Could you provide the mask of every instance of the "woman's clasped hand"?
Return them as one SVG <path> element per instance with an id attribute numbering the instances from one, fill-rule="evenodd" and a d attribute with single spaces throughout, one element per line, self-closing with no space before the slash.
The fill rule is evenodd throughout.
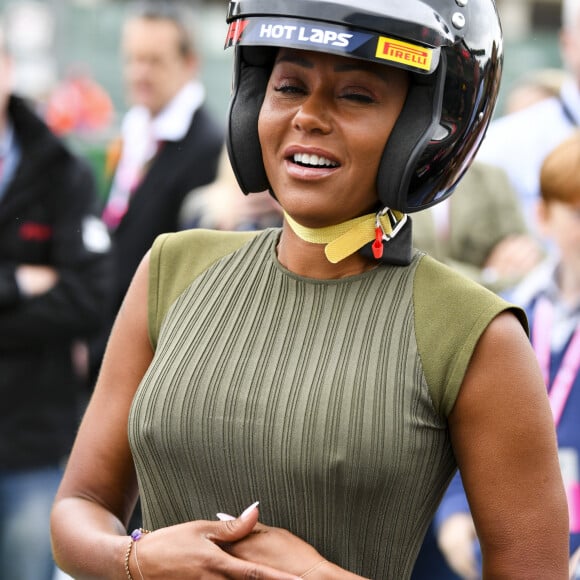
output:
<path id="1" fill-rule="evenodd" d="M 261 524 L 258 520 L 259 514 L 256 501 L 237 517 L 218 513 L 219 522 L 199 521 L 175 525 L 142 535 L 138 541 L 138 553 L 134 545 L 128 562 L 129 572 L 135 580 L 214 578 L 281 580 L 296 580 L 300 578 L 331 578 L 332 564 L 328 562 L 311 546 L 286 530 Z"/>

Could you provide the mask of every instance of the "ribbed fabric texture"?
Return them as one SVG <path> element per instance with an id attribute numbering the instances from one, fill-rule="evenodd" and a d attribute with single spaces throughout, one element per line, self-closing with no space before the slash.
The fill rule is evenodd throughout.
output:
<path id="1" fill-rule="evenodd" d="M 169 310 L 160 331 L 155 358 L 138 391 L 131 411 L 129 433 L 138 473 L 145 527 L 153 529 L 196 519 L 214 519 L 217 512 L 236 514 L 258 499 L 263 523 L 289 529 L 315 546 L 325 558 L 368 578 L 400 580 L 409 577 L 426 528 L 455 466 L 444 419 L 436 412 L 424 374 L 415 336 L 413 283 L 419 256 L 406 268 L 383 266 L 359 276 L 330 282 L 297 277 L 280 266 L 275 256 L 276 230 L 257 236 L 198 275 Z"/>

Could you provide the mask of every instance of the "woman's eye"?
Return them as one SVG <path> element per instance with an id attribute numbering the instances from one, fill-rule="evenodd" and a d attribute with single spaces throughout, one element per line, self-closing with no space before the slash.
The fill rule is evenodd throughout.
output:
<path id="1" fill-rule="evenodd" d="M 279 86 L 274 88 L 275 92 L 278 92 L 284 94 L 304 94 L 305 90 L 302 88 L 298 86 L 294 85 L 281 85 Z"/>
<path id="2" fill-rule="evenodd" d="M 367 94 L 359 93 L 356 92 L 352 93 L 346 93 L 340 96 L 341 98 L 364 104 L 370 104 L 376 101 L 372 97 Z"/>

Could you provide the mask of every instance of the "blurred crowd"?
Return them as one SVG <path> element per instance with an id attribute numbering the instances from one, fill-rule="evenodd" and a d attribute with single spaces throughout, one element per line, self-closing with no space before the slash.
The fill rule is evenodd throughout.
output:
<path id="1" fill-rule="evenodd" d="M 83 409 L 99 370 L 108 336 L 138 263 L 159 234 L 184 229 L 253 230 L 280 226 L 283 215 L 270 192 L 241 195 L 224 146 L 224 123 L 207 108 L 209 96 L 199 76 L 200 56 L 190 25 L 196 14 L 173 3 L 148 3 L 129 12 L 123 27 L 121 43 L 127 106 L 117 134 L 105 145 L 101 164 L 90 163 L 67 139 L 71 135 L 113 128 L 114 108 L 107 91 L 82 69 L 70 73 L 41 105 L 14 93 L 12 80 L 15 63 L 0 29 L 0 396 L 0 578 L 15 580 L 50 580 L 57 574 L 52 561 L 48 528 L 49 510 Z M 536 350 L 549 390 L 561 384 L 560 367 L 573 368 L 561 410 L 555 419 L 571 516 L 571 554 L 580 546 L 580 425 L 575 409 L 580 410 L 580 351 L 571 347 L 580 326 L 580 64 L 580 2 L 565 0 L 560 37 L 562 67 L 524 72 L 504 97 L 505 107 L 492 124 L 475 161 L 450 199 L 412 216 L 415 246 L 526 309 Z M 477 534 L 460 481 L 454 480 L 426 537 L 413 578 L 437 580 L 480 577 Z"/>

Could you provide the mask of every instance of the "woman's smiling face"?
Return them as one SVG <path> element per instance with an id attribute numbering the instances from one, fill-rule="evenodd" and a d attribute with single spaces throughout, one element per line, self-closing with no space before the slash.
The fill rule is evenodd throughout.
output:
<path id="1" fill-rule="evenodd" d="M 329 54 L 281 48 L 274 65 L 259 118 L 258 128 L 264 163 L 271 186 L 282 206 L 292 217 L 304 226 L 317 227 L 336 224 L 372 211 L 377 204 L 376 177 L 384 148 L 404 104 L 409 84 L 408 73 L 392 67 Z"/>

